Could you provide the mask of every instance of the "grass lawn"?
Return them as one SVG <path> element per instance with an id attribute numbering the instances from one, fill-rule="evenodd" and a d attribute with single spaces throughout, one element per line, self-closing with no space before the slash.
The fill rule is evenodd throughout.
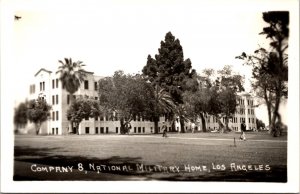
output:
<path id="1" fill-rule="evenodd" d="M 239 133 L 222 134 L 214 133 L 188 133 L 184 134 L 170 133 L 168 138 L 163 138 L 159 135 L 96 135 L 44 136 L 15 135 L 15 144 L 14 180 L 129 180 L 158 180 L 181 181 L 214 181 L 287 182 L 287 145 L 286 136 L 278 138 L 272 138 L 269 134 L 248 132 L 246 141 L 238 141 Z M 236 146 L 234 146 L 234 138 L 236 138 Z"/>

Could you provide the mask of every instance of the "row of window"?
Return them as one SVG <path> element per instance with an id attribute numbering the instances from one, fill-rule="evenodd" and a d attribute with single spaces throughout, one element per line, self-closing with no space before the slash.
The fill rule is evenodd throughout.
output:
<path id="1" fill-rule="evenodd" d="M 52 89 L 60 87 L 59 86 L 59 79 L 52 79 Z M 30 94 L 36 93 L 35 92 L 35 84 L 31 84 L 33 85 L 30 85 Z M 45 82 L 43 81 L 44 82 L 40 82 L 40 91 L 45 91 Z M 88 89 L 87 90 L 89 89 L 89 84 L 88 80 L 85 80 L 84 83 L 84 89 Z M 98 89 L 98 82 L 94 82 L 94 90 L 97 91 Z"/>
<path id="2" fill-rule="evenodd" d="M 33 85 L 30 85 L 30 94 L 34 94 L 35 92 L 35 84 L 31 84 Z"/>
<path id="3" fill-rule="evenodd" d="M 99 134 L 108 133 L 109 131 L 109 127 L 103 128 L 105 127 L 100 127 L 100 129 L 99 131 L 99 127 L 95 127 L 95 134 Z M 145 127 L 134 127 L 134 133 L 145 133 Z M 90 132 L 90 127 L 85 127 L 85 134 L 89 134 Z M 116 133 L 119 133 L 119 127 L 116 127 L 115 130 Z M 152 126 L 151 128 L 151 133 L 152 131 Z"/>
<path id="4" fill-rule="evenodd" d="M 40 82 L 40 91 L 45 91 L 45 82 Z"/>
<path id="5" fill-rule="evenodd" d="M 250 115 L 254 115 L 254 109 L 248 109 L 248 114 Z M 240 108 L 239 114 L 245 114 L 245 109 L 244 108 Z M 235 112 L 238 113 L 238 111 Z"/>
<path id="6" fill-rule="evenodd" d="M 52 128 L 52 134 L 55 135 L 55 134 L 58 135 L 58 128 Z"/>
<path id="7" fill-rule="evenodd" d="M 58 104 L 58 95 L 54 96 L 56 95 L 52 95 L 52 105 L 57 104 Z"/>
<path id="8" fill-rule="evenodd" d="M 57 79 L 53 79 L 52 82 L 52 86 L 53 90 L 54 88 L 58 88 L 58 86 L 59 80 Z"/>
<path id="9" fill-rule="evenodd" d="M 59 112 L 57 111 L 53 111 L 52 114 L 52 121 L 58 120 L 59 118 Z"/>
<path id="10" fill-rule="evenodd" d="M 253 124 L 255 121 L 255 119 L 253 118 L 248 118 L 249 123 L 251 123 L 251 120 Z"/>
<path id="11" fill-rule="evenodd" d="M 245 105 L 245 101 L 242 99 L 238 99 L 238 100 L 237 104 L 244 105 Z M 247 100 L 247 104 L 249 107 L 249 105 L 253 106 L 253 100 Z"/>
<path id="12" fill-rule="evenodd" d="M 88 90 L 89 88 L 89 82 L 90 81 L 86 80 L 84 82 L 84 89 Z M 98 82 L 94 82 L 94 90 L 97 91 L 98 89 Z"/>

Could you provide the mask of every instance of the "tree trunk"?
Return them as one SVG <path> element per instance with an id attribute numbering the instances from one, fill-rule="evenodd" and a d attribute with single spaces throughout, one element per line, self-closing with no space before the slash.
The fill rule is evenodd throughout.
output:
<path id="1" fill-rule="evenodd" d="M 124 119 L 122 116 L 120 119 L 120 132 L 121 134 L 125 134 L 125 124 Z"/>
<path id="2" fill-rule="evenodd" d="M 271 122 L 272 124 L 271 119 L 272 115 L 271 108 L 271 95 L 269 91 L 269 97 L 267 91 L 267 90 L 268 89 L 264 88 L 264 97 L 267 107 L 268 114 L 269 128 L 269 132 L 270 134 L 272 130 L 271 129 Z"/>
<path id="3" fill-rule="evenodd" d="M 224 126 L 219 117 L 220 116 L 216 116 L 217 121 L 219 125 L 220 130 L 221 128 L 220 132 L 223 133 L 224 131 Z"/>
<path id="4" fill-rule="evenodd" d="M 175 120 L 173 120 L 172 123 L 172 131 L 175 132 L 176 132 L 176 127 Z"/>
<path id="5" fill-rule="evenodd" d="M 185 128 L 184 120 L 182 116 L 180 116 L 179 119 L 180 123 L 181 133 L 185 133 L 185 131 L 184 126 Z"/>
<path id="6" fill-rule="evenodd" d="M 204 115 L 202 112 L 200 115 L 202 126 L 202 128 L 203 132 L 207 132 L 206 127 L 206 122 L 204 116 Z"/>
<path id="7" fill-rule="evenodd" d="M 277 92 L 276 97 L 275 105 L 273 113 L 272 121 L 271 123 L 273 136 L 275 137 L 280 136 L 280 132 L 276 124 L 276 119 L 277 119 L 279 114 L 278 112 L 280 101 L 280 94 L 277 94 L 281 92 Z"/>
<path id="8" fill-rule="evenodd" d="M 225 129 L 226 131 L 230 131 L 229 128 L 228 124 L 229 126 L 229 119 L 226 115 L 225 120 Z"/>
<path id="9" fill-rule="evenodd" d="M 40 122 L 39 122 L 34 125 L 36 125 L 35 129 L 36 127 L 36 135 L 39 135 L 41 124 Z"/>
<path id="10" fill-rule="evenodd" d="M 76 131 L 74 131 L 74 123 L 71 121 L 70 120 L 71 130 L 70 129 L 71 133 L 76 134 L 77 134 L 78 129 L 77 128 L 75 124 L 75 126 L 76 130 L 75 128 Z M 73 101 L 74 101 L 73 94 L 70 93 L 70 95 L 69 93 L 70 97 L 69 100 L 70 98 L 69 106 L 72 105 Z"/>
<path id="11" fill-rule="evenodd" d="M 154 133 L 157 134 L 158 134 L 158 122 L 159 118 L 158 117 L 154 117 Z"/>
<path id="12" fill-rule="evenodd" d="M 77 130 L 73 133 L 77 133 L 75 134 L 79 135 L 79 123 L 75 123 L 75 130 Z M 72 125 L 73 128 L 73 121 L 71 125 Z"/>

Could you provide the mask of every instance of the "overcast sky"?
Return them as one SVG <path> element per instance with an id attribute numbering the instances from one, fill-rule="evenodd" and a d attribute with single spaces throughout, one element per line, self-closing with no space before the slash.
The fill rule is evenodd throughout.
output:
<path id="1" fill-rule="evenodd" d="M 40 68 L 45 68 L 55 72 L 59 65 L 58 61 L 70 56 L 73 60 L 82 60 L 86 65 L 85 70 L 93 72 L 97 75 L 106 76 L 112 75 L 115 70 L 123 70 L 127 73 L 139 73 L 146 63 L 148 54 L 153 56 L 158 53 L 158 49 L 167 32 L 171 31 L 174 36 L 179 39 L 183 48 L 185 58 L 191 58 L 192 66 L 198 73 L 205 68 L 219 69 L 226 65 L 232 65 L 234 70 L 246 76 L 246 90 L 250 89 L 248 80 L 251 76 L 251 68 L 242 66 L 242 61 L 234 58 L 243 52 L 250 53 L 260 46 L 268 47 L 268 43 L 263 35 L 259 35 L 265 25 L 262 19 L 262 11 L 286 9 L 290 8 L 288 1 L 225 1 L 199 1 L 187 0 L 183 1 L 167 0 L 162 1 L 154 0 L 139 1 L 135 0 L 120 1 L 43 1 L 30 0 L 26 1 L 8 1 L 13 8 L 11 13 L 22 17 L 19 21 L 12 21 L 12 48 L 13 58 L 10 67 L 17 70 L 14 74 L 15 85 L 14 96 L 19 99 L 28 94 L 30 81 Z"/>

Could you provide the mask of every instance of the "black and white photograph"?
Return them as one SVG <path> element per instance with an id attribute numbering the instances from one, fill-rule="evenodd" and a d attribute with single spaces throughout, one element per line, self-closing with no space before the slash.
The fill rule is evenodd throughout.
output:
<path id="1" fill-rule="evenodd" d="M 40 0 L 2 0 L 1 6 L 1 191 L 8 192 L 182 192 L 299 193 L 299 0 L 228 1 L 214 0 L 210 1 L 182 0 L 87 0 L 64 0 L 60 1 Z"/>

